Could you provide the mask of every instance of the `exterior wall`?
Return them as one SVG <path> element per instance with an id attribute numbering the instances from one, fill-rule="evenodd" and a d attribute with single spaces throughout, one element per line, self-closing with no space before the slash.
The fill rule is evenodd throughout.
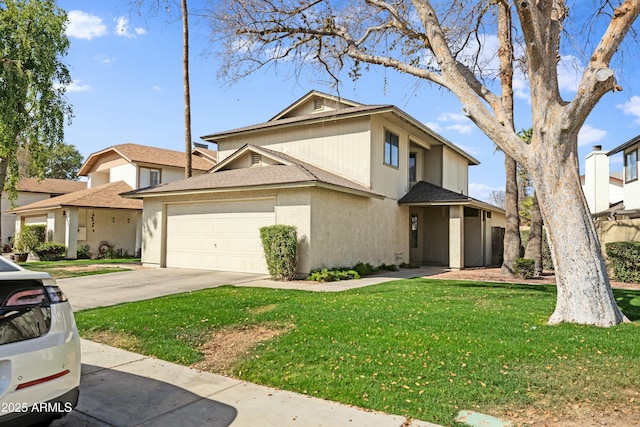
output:
<path id="1" fill-rule="evenodd" d="M 468 161 L 451 149 L 447 147 L 443 147 L 443 178 L 442 187 L 454 192 L 468 195 Z"/>
<path id="2" fill-rule="evenodd" d="M 371 146 L 370 145 L 371 159 L 371 187 L 373 191 L 380 193 L 394 200 L 398 200 L 409 191 L 408 172 L 409 147 L 410 135 L 401 126 L 375 115 L 372 119 Z M 397 168 L 384 164 L 384 149 L 385 131 L 389 131 L 399 136 L 399 159 Z"/>
<path id="3" fill-rule="evenodd" d="M 296 226 L 299 243 L 298 273 L 302 276 L 317 268 L 328 267 L 348 266 L 361 262 L 368 262 L 374 265 L 408 262 L 408 208 L 398 206 L 396 201 L 365 198 L 318 188 L 297 189 L 184 196 L 176 196 L 159 199 L 145 199 L 142 222 L 143 241 L 142 261 L 145 266 L 164 267 L 163 253 L 166 235 L 164 219 L 167 203 L 194 203 L 276 196 L 276 223 Z"/>
<path id="4" fill-rule="evenodd" d="M 449 207 L 430 207 L 421 209 L 422 216 L 423 220 L 421 221 L 422 231 L 419 235 L 419 239 L 422 239 L 423 244 L 423 256 L 421 260 L 415 260 L 415 262 L 420 262 L 430 265 L 449 265 Z"/>
<path id="5" fill-rule="evenodd" d="M 110 182 L 110 178 L 109 171 L 104 171 L 100 172 L 93 172 L 88 175 L 88 179 L 87 188 L 94 188 L 106 184 Z"/>
<path id="6" fill-rule="evenodd" d="M 246 144 L 250 144 L 263 147 L 284 153 L 327 170 L 341 176 L 347 177 L 366 186 L 370 186 L 369 131 L 369 119 L 364 117 L 323 124 L 290 127 L 243 136 L 239 138 L 229 138 L 219 142 L 219 160 L 223 160 Z"/>
<path id="7" fill-rule="evenodd" d="M 309 243 L 311 255 L 310 268 L 351 266 L 359 262 L 367 262 L 375 266 L 382 264 L 397 264 L 409 261 L 409 208 L 397 205 L 397 201 L 390 199 L 381 200 L 361 197 L 319 189 L 314 189 L 312 193 L 311 216 L 311 235 Z"/>
<path id="8" fill-rule="evenodd" d="M 464 219 L 464 267 L 474 267 L 483 266 L 485 256 L 484 252 L 485 246 L 485 237 L 483 223 L 483 211 L 477 210 L 477 216 L 468 216 L 468 212 L 465 212 Z"/>
<path id="9" fill-rule="evenodd" d="M 137 169 L 135 165 L 127 163 L 123 165 L 113 167 L 110 170 L 109 182 L 113 182 L 124 181 L 133 188 L 138 188 L 137 183 Z"/>
<path id="10" fill-rule="evenodd" d="M 438 146 L 434 146 L 425 154 L 424 163 L 424 181 L 440 186 L 443 186 L 443 154 L 444 146 L 440 145 Z"/>
<path id="11" fill-rule="evenodd" d="M 121 249 L 126 250 L 129 255 L 134 255 L 136 252 L 136 232 L 138 211 L 134 210 L 116 209 L 79 209 L 78 214 L 78 246 L 83 246 L 88 245 L 91 252 L 97 252 L 101 243 L 104 241 L 112 245 L 115 250 Z M 60 221 L 61 226 L 65 223 Z"/>

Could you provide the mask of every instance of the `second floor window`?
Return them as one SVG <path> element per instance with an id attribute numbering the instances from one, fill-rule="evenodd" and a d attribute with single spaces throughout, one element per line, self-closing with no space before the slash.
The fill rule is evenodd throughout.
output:
<path id="1" fill-rule="evenodd" d="M 417 177 L 416 168 L 417 167 L 416 160 L 416 153 L 410 153 L 409 158 L 409 166 L 408 164 L 409 170 L 409 178 L 410 182 L 416 182 Z"/>
<path id="2" fill-rule="evenodd" d="M 154 186 L 160 184 L 160 171 L 158 170 L 150 170 L 150 186 Z"/>
<path id="3" fill-rule="evenodd" d="M 398 167 L 399 163 L 399 136 L 389 131 L 385 131 L 384 154 L 384 164 L 386 164 L 394 167 Z"/>
<path id="4" fill-rule="evenodd" d="M 628 182 L 633 181 L 638 179 L 638 149 L 625 153 L 625 181 Z"/>

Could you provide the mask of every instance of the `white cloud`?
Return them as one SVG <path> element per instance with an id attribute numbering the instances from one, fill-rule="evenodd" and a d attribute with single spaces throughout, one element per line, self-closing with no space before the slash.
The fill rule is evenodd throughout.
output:
<path id="1" fill-rule="evenodd" d="M 585 68 L 575 56 L 568 55 L 563 57 L 562 55 L 557 67 L 559 89 L 572 93 L 577 91 L 577 88 Z"/>
<path id="2" fill-rule="evenodd" d="M 107 27 L 99 16 L 93 15 L 77 10 L 73 10 L 68 13 L 69 22 L 65 33 L 70 37 L 74 37 L 76 38 L 90 40 L 95 37 L 100 37 L 107 34 Z"/>
<path id="3" fill-rule="evenodd" d="M 640 123 L 640 96 L 632 96 L 628 101 L 622 104 L 616 105 L 616 108 L 622 109 L 626 115 L 635 116 L 635 123 Z"/>
<path id="4" fill-rule="evenodd" d="M 146 34 L 146 30 L 142 28 L 138 27 L 134 28 L 132 33 L 129 21 L 126 17 L 122 16 L 116 19 L 116 25 L 115 34 L 119 36 L 123 36 L 129 38 L 134 38 L 139 35 L 143 35 Z"/>
<path id="5" fill-rule="evenodd" d="M 504 187 L 492 187 L 488 185 L 481 183 L 469 183 L 469 196 L 481 200 L 485 201 L 489 201 L 489 196 L 492 191 L 504 191 Z"/>
<path id="6" fill-rule="evenodd" d="M 578 146 L 584 146 L 592 144 L 601 140 L 607 135 L 607 131 L 593 127 L 593 126 L 586 124 L 581 129 L 578 135 Z"/>
<path id="7" fill-rule="evenodd" d="M 441 130 L 448 131 L 452 131 L 461 134 L 468 134 L 472 132 L 475 128 L 466 115 L 459 113 L 449 112 L 445 112 L 440 114 L 437 121 L 445 124 L 436 126 Z M 433 126 L 432 129 L 437 130 Z"/>
<path id="8" fill-rule="evenodd" d="M 88 92 L 92 90 L 91 86 L 88 84 L 83 84 L 81 80 L 73 80 L 66 88 L 66 92 Z"/>
<path id="9" fill-rule="evenodd" d="M 105 64 L 110 64 L 116 61 L 116 58 L 108 56 L 109 55 L 100 54 L 102 55 L 98 55 L 94 56 L 94 59 Z"/>
<path id="10" fill-rule="evenodd" d="M 442 132 L 442 128 L 438 123 L 434 122 L 427 122 L 425 123 L 424 123 L 427 127 L 438 133 Z"/>
<path id="11" fill-rule="evenodd" d="M 448 130 L 454 131 L 461 134 L 470 134 L 474 130 L 474 126 L 473 125 L 457 123 L 447 127 L 445 128 Z"/>
<path id="12" fill-rule="evenodd" d="M 153 87 L 152 85 L 152 90 L 156 91 L 160 91 L 162 90 L 160 86 L 154 85 Z"/>

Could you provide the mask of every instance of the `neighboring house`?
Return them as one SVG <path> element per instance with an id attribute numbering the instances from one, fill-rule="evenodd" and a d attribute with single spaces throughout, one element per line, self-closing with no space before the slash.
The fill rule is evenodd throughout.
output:
<path id="1" fill-rule="evenodd" d="M 86 182 L 56 179 L 52 179 L 22 178 L 17 185 L 17 196 L 12 206 L 8 199 L 8 194 L 3 193 L 1 203 L 2 221 L 1 225 L 2 239 L 2 245 L 9 244 L 10 246 L 11 240 L 15 233 L 16 221 L 16 214 L 8 211 L 13 207 L 18 207 L 72 192 L 88 188 Z M 23 222 L 27 224 L 40 220 L 36 217 L 25 216 Z"/>
<path id="2" fill-rule="evenodd" d="M 347 266 L 366 261 L 372 265 L 411 263 L 444 265 L 453 268 L 497 264 L 501 253 L 499 247 L 504 229 L 504 211 L 468 196 L 468 166 L 480 164 L 477 160 L 406 113 L 392 105 L 365 105 L 312 91 L 264 123 L 205 136 L 204 140 L 218 145 L 219 163 L 206 174 L 128 193 L 123 196 L 144 199 L 142 262 L 148 266 L 189 268 L 266 273 L 267 269 L 259 235 L 259 227 L 274 224 L 296 225 L 298 234 L 298 274 L 304 275 L 317 268 Z"/>
<path id="3" fill-rule="evenodd" d="M 184 178 L 185 155 L 183 152 L 133 144 L 120 144 L 91 154 L 80 169 L 79 175 L 88 177 L 88 185 L 86 189 L 22 206 L 12 210 L 16 217 L 16 224 L 22 224 L 29 218 L 35 218 L 31 223 L 47 224 L 47 231 L 53 241 L 64 243 L 67 247 L 67 258 L 77 258 L 77 246 L 88 246 L 90 251 L 96 253 L 105 242 L 115 249 L 125 251 L 131 255 L 139 253 L 141 246 L 141 223 L 142 201 L 122 198 L 120 193 L 169 182 Z M 202 174 L 214 166 L 217 152 L 200 148 L 194 148 L 192 160 L 194 175 Z"/>
<path id="4" fill-rule="evenodd" d="M 606 243 L 616 241 L 640 241 L 640 182 L 638 178 L 638 152 L 640 148 L 640 135 L 607 152 L 602 151 L 600 146 L 595 146 L 592 152 L 586 157 L 585 166 L 585 184 L 583 188 L 595 222 L 603 252 L 606 256 L 605 249 Z M 624 158 L 624 168 L 620 175 L 622 183 L 622 191 L 617 193 L 617 196 L 611 197 L 612 188 L 609 170 L 609 157 L 622 151 Z"/>

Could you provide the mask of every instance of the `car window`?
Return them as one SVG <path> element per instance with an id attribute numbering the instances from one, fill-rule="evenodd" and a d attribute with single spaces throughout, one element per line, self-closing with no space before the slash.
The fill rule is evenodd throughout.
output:
<path id="1" fill-rule="evenodd" d="M 5 258 L 0 257 L 0 272 L 11 272 L 20 271 L 20 268 L 16 265 L 7 260 L 3 259 Z"/>

